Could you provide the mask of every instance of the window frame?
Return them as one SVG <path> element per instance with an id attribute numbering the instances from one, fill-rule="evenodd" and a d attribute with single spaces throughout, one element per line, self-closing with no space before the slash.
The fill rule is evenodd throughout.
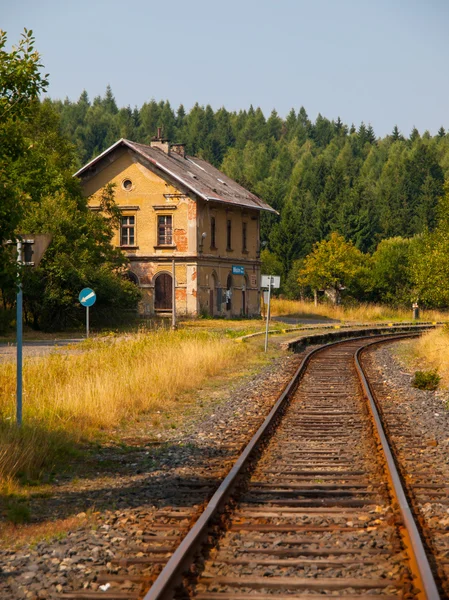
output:
<path id="1" fill-rule="evenodd" d="M 217 249 L 216 240 L 216 220 L 215 216 L 211 216 L 210 221 L 211 240 L 210 247 L 212 249 Z"/>
<path id="2" fill-rule="evenodd" d="M 173 214 L 157 214 L 157 246 L 164 247 L 170 247 L 174 245 L 173 238 L 174 231 Z M 164 227 L 164 232 L 161 236 L 161 220 L 163 219 L 170 220 L 170 226 L 166 223 L 162 227 Z M 168 228 L 170 230 L 169 237 L 169 242 L 167 232 Z"/>
<path id="3" fill-rule="evenodd" d="M 228 251 L 232 251 L 232 219 L 227 218 L 226 233 L 226 250 Z"/>
<path id="4" fill-rule="evenodd" d="M 248 240 L 247 222 L 243 220 L 242 225 L 242 252 L 247 254 L 248 250 L 247 244 Z"/>
<path id="5" fill-rule="evenodd" d="M 122 213 L 120 223 L 120 237 L 119 241 L 121 247 L 127 248 L 136 247 L 137 242 L 136 237 L 137 230 L 136 225 L 136 215 L 123 215 Z M 131 243 L 131 236 L 133 241 Z M 132 224 L 130 221 L 132 218 Z M 132 231 L 132 237 L 131 235 L 131 230 Z M 126 233 L 124 238 L 125 231 Z M 127 222 L 125 223 L 125 219 Z"/>

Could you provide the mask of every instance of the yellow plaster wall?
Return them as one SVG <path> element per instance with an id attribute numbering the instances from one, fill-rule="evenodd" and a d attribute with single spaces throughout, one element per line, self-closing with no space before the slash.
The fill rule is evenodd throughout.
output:
<path id="1" fill-rule="evenodd" d="M 138 161 L 136 157 L 127 150 L 123 150 L 116 160 L 104 168 L 87 181 L 83 181 L 83 188 L 85 196 L 90 196 L 89 205 L 94 207 L 99 205 L 99 195 L 103 187 L 109 183 L 115 184 L 115 201 L 119 207 L 124 207 L 122 215 L 135 215 L 135 242 L 136 248 L 130 248 L 126 251 L 133 256 L 170 255 L 180 256 L 195 253 L 197 240 L 188 235 L 189 227 L 189 218 L 194 220 L 196 227 L 196 211 L 192 209 L 193 200 L 186 196 L 179 197 L 180 192 L 175 188 Z M 173 221 L 174 238 L 178 241 L 177 248 L 157 248 L 157 215 L 172 215 Z M 176 210 L 153 210 L 154 205 L 159 206 L 177 206 Z M 133 186 L 131 190 L 125 190 L 122 184 L 125 179 L 131 179 Z M 118 230 L 113 242 L 117 247 L 121 244 Z M 163 194 L 177 194 L 178 197 L 166 198 Z M 139 210 L 127 209 L 126 206 L 136 206 Z"/>
<path id="2" fill-rule="evenodd" d="M 203 255 L 231 258 L 237 265 L 240 258 L 257 260 L 259 233 L 259 211 L 237 207 L 227 208 L 223 205 L 210 203 L 201 203 L 199 214 L 199 234 L 205 232 L 207 236 L 204 241 L 203 246 Z M 211 217 L 215 217 L 216 229 L 216 249 L 211 248 Z M 227 248 L 227 220 L 231 220 L 231 252 Z M 247 223 L 247 251 L 243 252 L 243 222 Z"/>

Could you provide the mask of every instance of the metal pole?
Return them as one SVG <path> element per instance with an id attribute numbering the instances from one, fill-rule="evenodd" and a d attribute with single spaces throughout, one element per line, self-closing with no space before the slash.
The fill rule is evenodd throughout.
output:
<path id="1" fill-rule="evenodd" d="M 267 352 L 268 342 L 268 331 L 269 327 L 270 309 L 271 288 L 272 277 L 270 275 L 269 279 L 268 296 L 267 317 L 266 324 L 265 345 L 265 352 Z"/>
<path id="2" fill-rule="evenodd" d="M 89 338 L 89 306 L 86 306 L 86 337 Z"/>
<path id="3" fill-rule="evenodd" d="M 16 421 L 18 426 L 22 426 L 22 369 L 23 347 L 23 341 L 22 334 L 23 330 L 22 315 L 23 295 L 20 270 L 22 250 L 22 242 L 17 239 L 17 257 L 18 271 L 17 275 L 18 279 L 18 288 L 16 302 L 16 346 L 17 356 L 16 365 L 17 369 L 16 380 Z"/>
<path id="4" fill-rule="evenodd" d="M 174 330 L 177 328 L 176 323 L 176 289 L 175 268 L 175 260 L 173 257 L 172 264 L 172 329 Z"/>

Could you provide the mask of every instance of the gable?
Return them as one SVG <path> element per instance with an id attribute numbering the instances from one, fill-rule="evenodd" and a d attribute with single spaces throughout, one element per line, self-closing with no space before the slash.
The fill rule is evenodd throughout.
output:
<path id="1" fill-rule="evenodd" d="M 120 197 L 131 198 L 138 196 L 147 195 L 153 193 L 159 195 L 166 192 L 167 183 L 164 178 L 151 170 L 141 163 L 135 155 L 127 149 L 123 148 L 116 153 L 113 161 L 104 162 L 98 166 L 96 172 L 90 173 L 88 177 L 82 179 L 83 192 L 85 196 L 95 196 L 103 187 L 109 183 L 115 184 L 115 191 L 116 199 L 118 202 Z M 126 179 L 130 179 L 133 183 L 133 188 L 129 191 L 123 190 L 123 183 Z M 176 192 L 175 187 L 172 193 Z"/>
<path id="2" fill-rule="evenodd" d="M 157 174 L 173 186 L 189 192 L 208 202 L 210 201 L 262 211 L 277 212 L 267 204 L 233 180 L 205 161 L 194 157 L 182 156 L 173 153 L 169 154 L 158 148 L 136 143 L 122 139 L 108 149 L 77 172 L 75 176 L 80 177 L 85 184 L 98 173 L 105 169 L 105 165 L 112 164 L 120 159 L 121 153 L 127 151 L 133 153 L 141 163 L 146 165 L 150 171 Z"/>

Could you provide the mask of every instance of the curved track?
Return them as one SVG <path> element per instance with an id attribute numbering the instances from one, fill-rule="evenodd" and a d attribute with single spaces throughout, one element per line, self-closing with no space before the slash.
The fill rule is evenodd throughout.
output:
<path id="1" fill-rule="evenodd" d="M 284 600 L 298 597 L 310 599 L 322 594 L 348 600 L 375 597 L 384 600 L 398 598 L 427 598 L 433 600 L 440 597 L 411 515 L 383 433 L 376 428 L 377 415 L 374 401 L 369 409 L 354 362 L 355 352 L 367 344 L 366 337 L 331 344 L 314 350 L 306 356 L 293 379 L 198 519 L 174 553 L 146 595 L 144 600 L 160 600 L 174 597 L 204 600 Z M 108 580 L 143 583 L 144 579 L 119 569 Z M 94 597 L 112 598 L 136 598 L 136 588 L 127 596 L 123 586 Z M 142 561 L 151 561 L 154 554 L 150 548 Z"/>

